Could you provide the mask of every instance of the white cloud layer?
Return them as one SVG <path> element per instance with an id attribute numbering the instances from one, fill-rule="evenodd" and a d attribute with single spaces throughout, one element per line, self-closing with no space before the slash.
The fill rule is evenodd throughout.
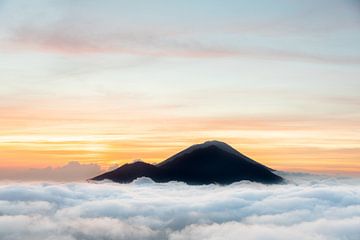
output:
<path id="1" fill-rule="evenodd" d="M 237 183 L 227 186 L 190 186 L 180 183 L 157 184 L 146 178 L 140 179 L 131 184 L 119 184 L 104 182 L 100 184 L 82 183 L 53 184 L 41 183 L 1 183 L 0 188 L 0 240 L 18 240 L 22 239 L 33 240 L 80 240 L 159 239 L 169 239 L 173 240 L 192 239 L 312 239 L 320 240 L 325 239 L 360 239 L 360 179 L 333 177 L 323 177 L 307 175 L 291 175 L 286 176 L 290 181 L 286 184 L 270 186 L 246 182 Z"/>

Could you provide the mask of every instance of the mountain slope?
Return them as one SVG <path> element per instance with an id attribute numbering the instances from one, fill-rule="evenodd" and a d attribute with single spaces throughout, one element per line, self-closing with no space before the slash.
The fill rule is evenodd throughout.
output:
<path id="1" fill-rule="evenodd" d="M 160 182 L 161 178 L 160 177 L 162 173 L 161 169 L 151 164 L 146 163 L 142 162 L 138 162 L 127 164 L 125 164 L 118 168 L 109 172 L 107 172 L 98 176 L 93 178 L 92 180 L 98 180 L 96 181 L 108 179 L 117 182 L 126 183 L 131 182 L 135 179 L 139 178 L 140 177 L 146 177 L 155 178 L 159 180 Z"/>
<path id="2" fill-rule="evenodd" d="M 225 184 L 229 184 L 237 181 L 246 180 L 264 183 L 277 183 L 282 181 L 282 178 L 273 173 L 271 169 L 243 155 L 225 143 L 217 141 L 211 141 L 201 144 L 194 145 L 178 153 L 164 161 L 156 165 L 140 162 L 130 164 L 126 164 L 115 170 L 101 175 L 94 178 L 91 180 L 101 180 L 108 179 L 117 182 L 126 183 L 130 182 L 139 177 L 148 177 L 157 182 L 178 181 L 182 181 L 191 184 L 208 184 L 212 183 Z"/>
<path id="3" fill-rule="evenodd" d="M 229 145 L 223 142 L 214 140 L 215 141 L 207 141 L 201 144 L 197 144 L 193 145 L 182 151 L 174 155 L 162 162 L 157 165 L 157 166 L 161 166 L 166 164 L 167 163 L 172 161 L 177 158 L 178 158 L 182 155 L 190 153 L 196 150 L 206 148 L 212 146 L 214 146 L 224 151 L 235 155 L 241 158 L 243 159 L 241 160 L 247 161 L 252 163 L 266 168 L 272 171 L 272 169 L 265 166 L 261 164 L 242 154 L 235 149 L 233 148 Z"/>

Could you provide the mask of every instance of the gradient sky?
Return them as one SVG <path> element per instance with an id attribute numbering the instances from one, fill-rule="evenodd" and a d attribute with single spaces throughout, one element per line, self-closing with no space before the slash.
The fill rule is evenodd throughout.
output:
<path id="1" fill-rule="evenodd" d="M 0 0 L 0 168 L 36 168 L 61 166 L 71 161 L 99 164 L 102 168 L 139 159 L 150 162 L 158 162 L 192 144 L 214 139 L 225 141 L 252 158 L 276 169 L 355 174 L 360 173 L 360 2 L 355 0 L 316 0 L 230 1 L 226 0 L 172 1 L 91 1 L 87 0 L 37 1 Z"/>

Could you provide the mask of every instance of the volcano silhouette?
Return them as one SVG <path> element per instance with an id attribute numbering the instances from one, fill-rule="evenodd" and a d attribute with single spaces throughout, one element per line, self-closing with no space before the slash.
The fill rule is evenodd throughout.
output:
<path id="1" fill-rule="evenodd" d="M 121 183 L 129 183 L 138 178 L 143 177 L 148 177 L 157 182 L 181 181 L 190 184 L 209 184 L 213 183 L 222 184 L 228 184 L 242 180 L 246 180 L 263 183 L 278 183 L 283 180 L 280 176 L 276 175 L 273 170 L 245 156 L 224 142 L 216 141 L 209 141 L 204 143 L 194 145 L 176 154 L 162 162 L 155 165 L 139 161 L 134 163 L 126 164 L 116 169 L 93 178 L 92 180 L 98 181 L 106 179 Z"/>

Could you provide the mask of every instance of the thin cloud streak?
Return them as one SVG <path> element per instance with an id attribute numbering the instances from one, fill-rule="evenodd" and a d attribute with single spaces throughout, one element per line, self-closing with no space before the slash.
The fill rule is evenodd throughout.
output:
<path id="1" fill-rule="evenodd" d="M 38 33 L 34 32 L 30 34 L 41 39 L 32 39 L 32 37 L 17 37 L 13 39 L 11 44 L 7 45 L 6 49 L 12 49 L 16 51 L 36 51 L 61 54 L 72 55 L 101 54 L 118 54 L 162 58 L 162 57 L 177 58 L 250 58 L 269 60 L 277 60 L 284 61 L 289 60 L 309 62 L 333 64 L 360 64 L 360 57 L 356 56 L 338 56 L 334 55 L 318 54 L 280 49 L 259 47 L 230 48 L 213 46 L 209 46 L 202 44 L 195 44 L 192 42 L 174 42 L 170 41 L 166 42 L 159 36 L 157 41 L 155 37 L 152 37 L 150 43 L 144 39 L 144 44 L 132 46 L 129 42 L 129 46 L 119 46 L 115 43 L 106 43 L 106 38 L 101 40 L 95 41 L 97 43 L 89 43 L 86 39 L 74 41 L 70 39 L 61 39 L 65 37 L 57 37 L 51 36 L 57 40 L 53 42 L 51 38 L 47 39 L 46 35 L 41 37 Z M 122 38 L 118 38 L 115 42 L 122 42 Z M 146 48 L 149 44 L 155 46 L 152 48 Z M 97 42 L 102 42 L 99 46 Z"/>
<path id="2" fill-rule="evenodd" d="M 20 52 L 29 51 L 70 55 L 105 54 L 131 55 L 158 58 L 202 58 L 206 59 L 221 58 L 248 58 L 276 60 L 284 61 L 288 60 L 332 64 L 346 64 L 359 65 L 360 59 L 358 55 L 350 55 L 319 52 L 289 49 L 284 47 L 280 42 L 270 47 L 265 44 L 256 45 L 243 43 L 245 34 L 250 34 L 249 38 L 254 37 L 254 40 L 263 35 L 265 30 L 266 36 L 272 33 L 286 37 L 294 33 L 289 29 L 300 30 L 305 27 L 309 32 L 305 34 L 311 39 L 312 33 L 317 33 L 318 29 L 327 28 L 329 24 L 321 24 L 313 29 L 307 29 L 302 22 L 283 23 L 290 19 L 271 19 L 260 23 L 254 22 L 245 23 L 241 21 L 236 25 L 227 23 L 223 23 L 216 27 L 210 27 L 205 24 L 202 28 L 190 26 L 186 27 L 182 26 L 166 27 L 156 26 L 151 32 L 143 28 L 130 29 L 122 25 L 121 19 L 111 19 L 115 17 L 110 15 L 108 21 L 112 21 L 113 26 L 93 20 L 88 19 L 83 16 L 79 19 L 72 15 L 76 12 L 65 14 L 58 19 L 51 21 L 46 25 L 30 22 L 18 22 L 10 28 L 2 39 L 0 47 L 6 51 L 16 51 Z M 210 42 L 211 37 L 222 35 L 226 39 L 228 35 L 233 37 L 237 34 L 235 46 L 232 42 L 227 45 L 225 39 L 222 44 Z M 310 12 L 300 14 L 299 18 L 306 17 Z M 339 28 L 350 25 L 345 21 Z M 352 20 L 350 24 L 356 24 Z M 341 11 L 346 13 L 346 9 Z M 311 16 L 316 15 L 312 12 Z"/>

